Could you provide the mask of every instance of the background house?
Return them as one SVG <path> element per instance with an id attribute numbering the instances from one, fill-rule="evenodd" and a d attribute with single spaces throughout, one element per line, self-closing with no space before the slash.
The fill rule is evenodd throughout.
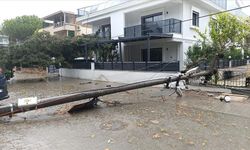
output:
<path id="1" fill-rule="evenodd" d="M 198 35 L 195 31 L 197 28 L 203 32 L 207 29 L 210 17 L 205 17 L 199 18 L 202 16 L 221 11 L 226 10 L 228 5 L 227 0 L 159 0 L 155 1 L 149 0 L 142 0 L 138 1 L 130 0 L 116 0 L 96 5 L 78 9 L 78 17 L 76 21 L 86 27 L 90 27 L 92 30 L 92 34 L 96 33 L 105 39 L 115 40 L 120 43 L 120 60 L 127 62 L 135 61 L 138 62 L 157 62 L 174 63 L 177 68 L 176 70 L 181 70 L 185 68 L 186 52 L 190 46 L 192 46 L 197 40 Z M 231 8 L 238 3 L 230 3 Z"/>
<path id="2" fill-rule="evenodd" d="M 5 35 L 0 35 L 0 47 L 7 47 L 9 44 L 9 37 Z"/>
<path id="3" fill-rule="evenodd" d="M 76 24 L 76 15 L 72 12 L 63 11 L 59 11 L 42 18 L 44 21 L 44 27 L 39 31 L 45 31 L 50 32 L 51 35 L 55 35 L 65 37 L 67 36 L 72 37 L 79 35 L 85 34 L 89 29 L 83 27 L 83 26 Z"/>

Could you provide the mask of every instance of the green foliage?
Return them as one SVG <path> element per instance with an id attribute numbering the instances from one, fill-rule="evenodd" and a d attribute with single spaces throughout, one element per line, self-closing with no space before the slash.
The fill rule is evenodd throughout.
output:
<path id="1" fill-rule="evenodd" d="M 187 60 L 186 64 L 187 68 L 190 68 L 194 66 L 198 66 L 201 62 L 206 62 L 213 59 L 214 54 L 216 51 L 211 42 L 207 39 L 206 34 L 207 33 L 202 33 L 197 30 L 198 35 L 199 33 L 200 38 L 191 48 L 190 46 L 186 54 L 187 56 Z"/>
<path id="2" fill-rule="evenodd" d="M 83 45 L 87 44 L 88 53 L 88 57 L 91 58 L 93 58 L 95 53 L 98 57 L 97 60 L 102 61 L 106 61 L 113 60 L 118 58 L 118 56 L 116 52 L 114 52 L 112 51 L 116 49 L 115 48 L 116 44 L 109 44 L 105 43 L 101 44 L 96 43 L 102 39 L 97 36 L 89 35 L 83 35 L 74 38 L 73 42 L 78 48 Z M 84 47 L 82 47 L 82 55 L 84 52 Z"/>
<path id="3" fill-rule="evenodd" d="M 71 42 L 71 39 L 67 38 L 60 38 L 55 36 L 51 36 L 49 33 L 45 32 L 40 32 L 42 33 L 37 33 L 32 36 L 28 39 L 22 44 L 17 45 L 13 45 L 9 47 L 9 55 L 8 60 L 12 60 L 11 61 L 12 66 L 33 67 L 46 67 L 51 64 L 55 64 L 57 66 L 61 65 L 66 66 L 70 66 L 75 57 L 79 56 L 79 53 L 73 49 Z M 54 57 L 55 61 L 52 60 L 52 57 Z"/>
<path id="4" fill-rule="evenodd" d="M 216 16 L 216 20 L 211 18 L 209 23 L 210 33 L 210 37 L 214 47 L 216 48 L 218 53 L 223 54 L 228 51 L 231 50 L 235 50 L 236 47 L 240 47 L 243 48 L 244 42 L 246 38 L 249 34 L 249 27 L 246 21 L 228 13 L 223 13 Z"/>
<path id="5" fill-rule="evenodd" d="M 0 68 L 4 68 L 4 69 L 8 68 L 9 60 L 8 49 L 6 48 L 0 48 Z"/>
<path id="6" fill-rule="evenodd" d="M 196 44 L 189 48 L 189 49 L 186 54 L 188 58 L 187 63 L 187 67 L 191 67 L 192 66 L 197 65 L 202 61 L 206 60 L 205 61 L 210 63 L 215 60 L 214 59 L 216 56 L 220 57 L 229 58 L 227 57 L 231 55 L 232 59 L 239 59 L 242 57 L 241 52 L 242 49 L 246 51 L 247 52 L 246 46 L 245 44 L 245 40 L 250 34 L 250 26 L 248 25 L 248 21 L 246 20 L 241 19 L 228 13 L 221 13 L 223 14 L 218 14 L 215 19 L 211 17 L 209 24 L 209 35 L 208 37 L 205 31 L 205 33 L 201 33 L 201 32 L 197 30 L 197 32 L 199 35 L 200 39 Z"/>
<path id="7" fill-rule="evenodd" d="M 68 37 L 64 38 L 61 38 L 57 36 L 52 36 L 46 32 L 38 32 L 33 35 L 26 40 L 21 44 L 12 45 L 8 48 L 4 48 L 0 49 L 0 66 L 6 68 L 11 69 L 15 66 L 22 67 L 46 67 L 49 65 L 53 64 L 57 66 L 71 67 L 73 63 L 75 58 L 84 56 L 83 47 L 80 46 L 83 44 L 88 44 L 88 54 L 89 58 L 94 57 L 94 53 L 98 53 L 99 58 L 97 59 L 106 61 L 109 60 L 113 60 L 117 55 L 111 51 L 115 49 L 115 45 L 111 44 L 105 44 L 97 45 L 97 41 L 100 39 L 95 36 L 87 36 L 85 35 L 77 37 L 72 38 Z M 55 57 L 55 60 L 51 59 Z"/>
<path id="8" fill-rule="evenodd" d="M 16 17 L 15 19 L 5 20 L 2 27 L 2 32 L 10 37 L 10 39 L 12 42 L 16 42 L 16 40 L 20 41 L 24 41 L 25 40 L 30 36 L 34 34 L 34 32 L 41 28 L 42 28 L 42 20 L 36 16 L 22 16 L 20 17 Z"/>

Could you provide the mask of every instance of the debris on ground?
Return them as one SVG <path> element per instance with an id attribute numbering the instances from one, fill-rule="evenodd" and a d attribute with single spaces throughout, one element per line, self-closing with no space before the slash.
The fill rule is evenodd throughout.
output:
<path id="1" fill-rule="evenodd" d="M 154 124 L 159 124 L 159 121 L 157 120 L 151 120 L 150 122 Z"/>
<path id="2" fill-rule="evenodd" d="M 81 82 L 80 85 L 91 84 L 93 83 L 90 81 L 88 82 Z"/>
<path id="3" fill-rule="evenodd" d="M 214 95 L 215 94 L 211 93 L 206 94 L 210 97 L 214 97 Z"/>
<path id="4" fill-rule="evenodd" d="M 155 139 L 160 139 L 161 137 L 159 133 L 155 133 L 155 135 L 154 133 L 152 138 Z"/>
<path id="5" fill-rule="evenodd" d="M 246 101 L 249 97 L 250 96 L 236 94 L 224 93 L 223 93 L 217 97 L 216 98 L 216 99 L 228 101 L 237 102 L 242 102 Z"/>

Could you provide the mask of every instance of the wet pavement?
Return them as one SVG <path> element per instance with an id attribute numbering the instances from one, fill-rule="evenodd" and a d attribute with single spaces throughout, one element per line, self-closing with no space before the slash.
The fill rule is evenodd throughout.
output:
<path id="1" fill-rule="evenodd" d="M 170 97 L 168 96 L 172 91 L 163 89 L 158 87 L 151 87 L 142 89 L 125 92 L 102 97 L 100 98 L 105 101 L 120 101 L 121 105 L 113 106 L 100 103 L 98 108 L 81 112 L 76 114 L 68 114 L 66 111 L 79 102 L 52 107 L 15 115 L 12 119 L 4 118 L 0 119 L 0 149 L 6 150 L 13 149 L 30 149 L 77 150 L 144 150 L 148 150 L 157 149 L 161 150 L 172 149 L 220 149 L 245 150 L 249 149 L 250 141 L 250 101 L 225 103 L 218 100 L 204 92 L 186 91 L 183 97 L 179 98 L 174 95 Z M 114 83 L 96 82 L 74 79 L 63 78 L 58 80 L 47 80 L 43 82 L 31 83 L 14 83 L 9 86 L 11 99 L 0 102 L 2 104 L 13 102 L 18 98 L 33 96 L 37 96 L 42 98 L 61 95 L 69 93 L 98 88 L 105 88 L 107 85 L 116 86 L 120 84 Z"/>

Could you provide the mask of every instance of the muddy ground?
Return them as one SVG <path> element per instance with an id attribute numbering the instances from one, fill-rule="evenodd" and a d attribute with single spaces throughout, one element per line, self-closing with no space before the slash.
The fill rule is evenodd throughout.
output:
<path id="1" fill-rule="evenodd" d="M 205 92 L 189 91 L 185 91 L 183 98 L 178 98 L 174 95 L 170 97 L 168 96 L 172 91 L 157 87 L 152 87 L 101 97 L 103 101 L 119 101 L 122 103 L 117 106 L 112 106 L 104 104 L 100 104 L 98 108 L 92 110 L 88 110 L 75 114 L 68 114 L 67 110 L 77 103 L 67 104 L 25 113 L 16 115 L 11 119 L 5 118 L 0 119 L 0 150 L 19 149 L 35 150 L 37 149 L 46 150 L 50 149 L 57 150 L 140 150 L 192 149 L 220 149 L 245 150 L 249 149 L 250 141 L 250 101 L 225 103 L 214 98 L 216 94 L 212 95 Z M 11 99 L 0 102 L 2 104 L 12 102 L 21 97 L 37 96 L 41 98 L 60 95 L 90 89 L 103 88 L 108 85 L 115 86 L 119 84 L 115 83 L 95 82 L 90 81 L 64 78 L 57 80 L 47 80 L 46 82 L 18 83 L 11 84 L 9 88 Z"/>

